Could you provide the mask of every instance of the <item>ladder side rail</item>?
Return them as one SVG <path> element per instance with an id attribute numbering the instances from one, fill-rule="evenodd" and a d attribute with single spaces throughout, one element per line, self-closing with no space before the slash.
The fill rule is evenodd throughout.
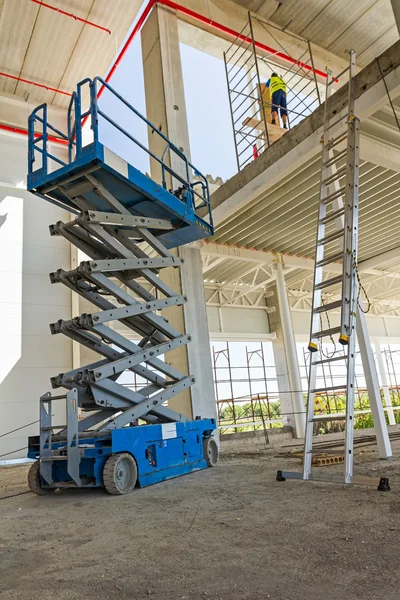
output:
<path id="1" fill-rule="evenodd" d="M 329 89 L 328 82 L 329 78 L 328 75 L 330 72 L 328 71 L 326 81 L 326 93 L 324 111 L 324 118 L 322 160 L 320 191 L 317 227 L 316 246 L 316 252 L 314 264 L 313 292 L 312 297 L 311 317 L 309 350 L 314 353 L 317 349 L 317 341 L 313 334 L 317 332 L 320 328 L 321 319 L 319 315 L 314 312 L 315 308 L 321 305 L 322 295 L 322 291 L 318 286 L 322 283 L 323 273 L 323 268 L 317 264 L 324 259 L 324 246 L 318 242 L 324 238 L 325 226 L 322 220 L 326 215 L 326 205 L 324 200 L 328 194 L 328 186 L 322 183 L 325 177 L 326 168 L 324 165 L 327 161 L 329 154 L 328 132 L 327 131 L 329 122 L 328 109 Z"/>

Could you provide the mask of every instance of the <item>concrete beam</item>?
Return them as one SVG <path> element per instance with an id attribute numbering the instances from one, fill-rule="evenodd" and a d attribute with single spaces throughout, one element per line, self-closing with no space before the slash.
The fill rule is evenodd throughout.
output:
<path id="1" fill-rule="evenodd" d="M 391 250 L 380 254 L 367 260 L 363 261 L 359 263 L 359 269 L 366 271 L 370 269 L 374 269 L 377 267 L 395 259 L 397 259 L 400 263 L 400 247 L 397 247 Z"/>
<path id="2" fill-rule="evenodd" d="M 215 55 L 214 42 L 207 36 L 201 36 L 201 30 L 220 38 L 229 42 L 225 49 L 234 41 L 234 37 L 219 29 L 214 25 L 221 24 L 236 32 L 240 32 L 248 21 L 248 8 L 243 7 L 230 0 L 185 0 L 184 6 L 190 10 L 206 18 L 207 22 L 200 21 L 186 14 L 178 12 L 178 19 L 193 25 L 199 29 L 195 36 L 189 33 L 182 32 L 181 41 L 202 51 Z M 290 33 L 290 29 L 283 32 L 274 25 L 273 37 L 261 24 L 253 21 L 254 36 L 257 41 L 275 49 L 284 52 L 283 48 L 289 48 L 288 53 L 295 55 L 295 47 L 299 42 L 299 37 Z M 311 43 L 315 68 L 323 72 L 327 66 L 334 73 L 339 73 L 346 65 L 346 61 L 325 49 Z M 274 62 L 283 66 L 288 66 L 288 61 L 279 60 L 275 55 Z M 266 16 L 269 12 L 268 3 L 272 4 L 270 0 L 265 0 Z M 253 15 L 264 20 L 264 15 L 259 12 Z"/>
<path id="3" fill-rule="evenodd" d="M 247 263 L 270 265 L 277 261 L 277 255 L 271 252 L 266 252 L 228 246 L 223 246 L 216 243 L 209 243 L 203 242 L 201 249 L 202 254 L 205 255 L 234 260 L 240 260 Z M 397 258 L 400 262 L 400 248 L 396 248 L 359 263 L 359 271 L 371 275 L 384 276 L 396 278 L 400 278 L 400 274 L 395 271 L 387 270 L 378 270 L 376 267 Z M 314 271 L 314 259 L 286 254 L 281 254 L 283 264 L 286 268 Z M 329 267 L 329 271 L 333 273 L 342 273 L 341 265 L 333 263 Z"/>
<path id="4" fill-rule="evenodd" d="M 379 140 L 372 138 L 365 134 L 361 134 L 360 141 L 360 158 L 371 163 L 386 169 L 389 169 L 396 172 L 400 172 L 400 149 L 391 145 L 386 144 Z"/>
<path id="5" fill-rule="evenodd" d="M 26 101 L 19 95 L 4 93 L 0 93 L 0 124 L 27 130 L 28 126 L 28 117 L 37 105 L 37 102 L 31 103 Z M 66 133 L 67 123 L 67 110 L 56 107 L 52 105 L 48 105 L 48 121 L 55 127 L 61 131 Z"/>
<path id="6" fill-rule="evenodd" d="M 320 143 L 323 127 L 323 104 L 318 109 L 271 146 L 255 161 L 229 180 L 211 195 L 211 200 L 213 209 L 214 223 L 217 225 L 231 217 L 238 209 L 242 209 L 259 197 L 296 169 L 300 169 L 309 160 L 320 152 Z M 387 100 L 387 94 L 376 60 L 359 73 L 355 79 L 356 114 L 362 120 L 376 112 Z M 379 60 L 389 92 L 393 99 L 400 94 L 400 40 L 380 56 Z M 347 88 L 341 88 L 329 100 L 328 111 L 332 116 L 345 112 L 347 104 Z"/>

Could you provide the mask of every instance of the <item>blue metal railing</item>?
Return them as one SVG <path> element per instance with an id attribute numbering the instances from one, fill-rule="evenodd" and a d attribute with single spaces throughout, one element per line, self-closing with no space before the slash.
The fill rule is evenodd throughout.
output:
<path id="1" fill-rule="evenodd" d="M 203 209 L 201 218 L 207 220 L 212 227 L 212 218 L 207 178 L 197 170 L 188 160 L 183 152 L 145 117 L 138 111 L 107 83 L 101 77 L 96 77 L 92 80 L 87 78 L 78 83 L 77 88 L 73 93 L 67 111 L 67 134 L 63 133 L 49 123 L 47 117 L 47 105 L 43 104 L 37 107 L 29 117 L 28 126 L 29 143 L 28 158 L 28 172 L 30 176 L 35 171 L 34 166 L 37 152 L 41 154 L 42 162 L 41 175 L 46 177 L 49 173 L 49 160 L 53 160 L 64 167 L 77 161 L 82 155 L 84 147 L 82 143 L 82 129 L 88 119 L 90 119 L 90 128 L 93 134 L 93 141 L 96 145 L 99 140 L 99 116 L 106 120 L 112 127 L 121 133 L 161 166 L 162 186 L 167 189 L 167 175 L 179 183 L 181 189 L 179 198 L 186 203 L 195 213 L 199 210 Z M 140 120 L 145 123 L 152 133 L 158 135 L 166 144 L 162 155 L 158 156 L 127 131 L 105 112 L 99 105 L 99 97 L 105 89 L 121 102 Z M 48 151 L 48 133 L 49 129 L 68 145 L 68 163 Z M 84 86 L 89 86 L 90 100 L 88 109 L 82 113 L 82 94 Z M 184 176 L 170 166 L 172 154 L 184 163 Z M 35 126 L 38 122 L 41 126 L 42 134 L 35 133 Z"/>

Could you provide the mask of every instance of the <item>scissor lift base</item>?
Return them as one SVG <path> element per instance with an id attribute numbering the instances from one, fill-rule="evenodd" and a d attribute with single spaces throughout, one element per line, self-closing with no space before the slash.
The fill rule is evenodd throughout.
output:
<path id="1" fill-rule="evenodd" d="M 39 489 L 36 493 L 56 488 L 75 487 L 104 487 L 103 471 L 109 457 L 127 453 L 134 458 L 137 470 L 137 486 L 143 487 L 215 465 L 218 457 L 217 444 L 211 436 L 216 427 L 215 419 L 201 419 L 187 422 L 155 425 L 126 427 L 114 430 L 104 437 L 88 438 L 80 440 L 80 458 L 79 473 L 81 482 L 80 486 L 73 482 L 67 471 L 67 450 L 65 441 L 52 442 L 52 450 L 60 456 L 50 458 L 52 482 L 47 482 L 41 476 Z M 39 459 L 39 437 L 29 437 L 29 458 Z M 123 489 L 120 493 L 126 493 Z"/>

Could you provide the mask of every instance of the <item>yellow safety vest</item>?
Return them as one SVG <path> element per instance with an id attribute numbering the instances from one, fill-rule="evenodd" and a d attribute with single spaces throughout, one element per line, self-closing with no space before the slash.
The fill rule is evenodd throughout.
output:
<path id="1" fill-rule="evenodd" d="M 315 396 L 314 403 L 314 413 L 321 413 L 325 411 L 327 409 L 326 408 L 323 401 L 321 397 Z"/>
<path id="2" fill-rule="evenodd" d="M 286 94 L 286 85 L 284 81 L 279 77 L 275 77 L 275 76 L 270 78 L 270 91 L 271 95 L 280 90 L 283 90 Z"/>

